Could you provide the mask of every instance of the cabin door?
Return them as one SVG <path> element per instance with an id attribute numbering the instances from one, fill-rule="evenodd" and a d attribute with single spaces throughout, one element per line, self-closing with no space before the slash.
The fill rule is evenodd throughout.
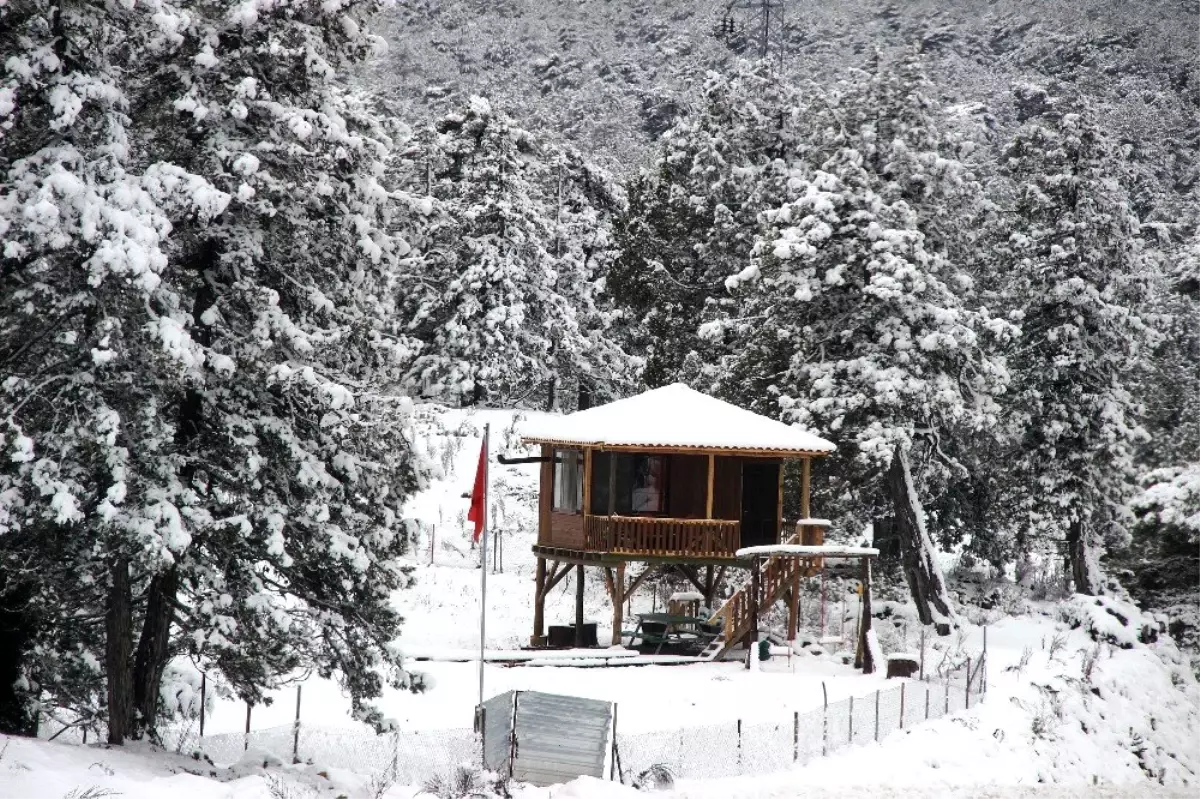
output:
<path id="1" fill-rule="evenodd" d="M 779 463 L 744 461 L 742 467 L 741 547 L 778 544 L 777 509 L 779 498 Z"/>

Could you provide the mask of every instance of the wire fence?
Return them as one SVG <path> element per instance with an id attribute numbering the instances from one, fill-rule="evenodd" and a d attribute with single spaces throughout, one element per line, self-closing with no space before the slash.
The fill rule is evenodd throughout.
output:
<path id="1" fill-rule="evenodd" d="M 471 727 L 415 731 L 407 730 L 377 735 L 367 730 L 313 726 L 300 723 L 241 733 L 211 735 L 197 740 L 197 747 L 217 765 L 229 765 L 243 758 L 248 751 L 265 754 L 285 762 L 310 762 L 369 775 L 386 775 L 398 784 L 420 784 L 436 775 L 447 775 L 460 766 L 478 767 L 480 755 L 479 736 Z"/>
<path id="2" fill-rule="evenodd" d="M 847 747 L 882 740 L 895 733 L 975 706 L 987 697 L 986 652 L 930 680 L 904 680 L 872 694 L 825 703 L 812 711 L 796 712 L 767 723 L 732 722 L 628 735 L 616 728 L 608 766 L 611 776 L 629 784 L 656 767 L 665 767 L 673 776 L 691 779 L 728 777 L 784 770 Z M 294 723 L 240 733 L 197 736 L 194 721 L 160 730 L 165 747 L 187 754 L 200 750 L 219 766 L 233 765 L 250 751 L 286 762 L 310 762 L 371 775 L 384 775 L 397 784 L 420 785 L 436 775 L 448 775 L 461 766 L 478 767 L 481 755 L 480 737 L 471 727 L 427 730 L 405 730 L 377 735 L 369 730 L 315 726 L 298 720 Z M 41 735 L 75 743 L 89 743 L 85 729 L 59 726 L 56 734 L 49 725 L 42 728 Z M 93 730 L 91 741 L 102 740 L 103 730 Z"/>
<path id="3" fill-rule="evenodd" d="M 707 726 L 637 734 L 616 733 L 615 762 L 623 782 L 640 782 L 639 777 L 663 766 L 674 776 L 692 779 L 729 777 L 783 770 L 846 747 L 881 740 L 897 732 L 974 706 L 986 696 L 986 657 L 980 656 L 943 676 L 929 681 L 911 680 L 866 696 L 824 703 L 822 707 L 809 712 L 796 712 L 775 722 L 749 724 L 739 721 Z"/>

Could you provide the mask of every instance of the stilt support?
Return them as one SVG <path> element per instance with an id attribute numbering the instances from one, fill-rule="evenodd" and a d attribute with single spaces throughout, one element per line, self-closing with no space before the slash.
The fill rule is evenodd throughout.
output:
<path id="1" fill-rule="evenodd" d="M 622 634 L 625 592 L 625 563 L 619 563 L 616 567 L 614 576 L 612 580 L 613 625 L 611 642 L 612 646 L 622 646 Z"/>
<path id="2" fill-rule="evenodd" d="M 576 566 L 576 592 L 575 625 L 575 646 L 581 649 L 584 645 L 584 591 L 585 587 L 584 582 L 584 566 L 580 564 Z"/>
<path id="3" fill-rule="evenodd" d="M 537 558 L 535 577 L 535 595 L 533 625 L 533 633 L 530 640 L 530 645 L 534 647 L 540 647 L 546 644 L 544 625 L 544 617 L 546 582 L 546 558 Z"/>

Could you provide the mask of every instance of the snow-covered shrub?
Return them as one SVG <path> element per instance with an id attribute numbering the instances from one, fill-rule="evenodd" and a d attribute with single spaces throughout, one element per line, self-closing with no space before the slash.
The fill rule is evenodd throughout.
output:
<path id="1" fill-rule="evenodd" d="M 1093 597 L 1074 595 L 1069 601 L 1061 605 L 1058 612 L 1059 618 L 1072 629 L 1083 629 L 1096 641 L 1103 641 L 1125 649 L 1156 642 L 1160 631 L 1159 624 L 1155 619 L 1146 615 L 1132 603 L 1110 597 Z"/>
<path id="2" fill-rule="evenodd" d="M 436 774 L 425 781 L 418 796 L 430 796 L 439 799 L 485 799 L 489 797 L 500 797 L 506 799 L 512 795 L 509 778 L 464 765 L 458 767 L 451 772 Z"/>
<path id="3" fill-rule="evenodd" d="M 1138 527 L 1156 526 L 1175 536 L 1180 544 L 1190 544 L 1193 551 L 1200 545 L 1200 463 L 1179 467 L 1159 469 L 1150 472 L 1142 480 L 1143 490 L 1131 501 L 1130 506 L 1138 518 Z"/>
<path id="4" fill-rule="evenodd" d="M 675 776 L 670 767 L 661 763 L 657 763 L 638 774 L 633 781 L 633 787 L 639 790 L 666 790 L 674 787 Z"/>

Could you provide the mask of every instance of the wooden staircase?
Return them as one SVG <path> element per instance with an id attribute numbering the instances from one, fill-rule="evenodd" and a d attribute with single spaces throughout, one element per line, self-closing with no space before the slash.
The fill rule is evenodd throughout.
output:
<path id="1" fill-rule="evenodd" d="M 723 623 L 723 632 L 706 647 L 700 657 L 706 660 L 716 660 L 745 637 L 754 627 L 753 611 L 756 606 L 760 616 L 778 601 L 788 589 L 798 587 L 800 578 L 810 576 L 818 572 L 823 566 L 823 558 L 819 556 L 771 556 L 762 567 L 758 583 L 759 595 L 755 604 L 752 593 L 755 583 L 751 580 L 726 600 L 722 605 L 708 620 L 708 624 Z M 801 544 L 802 531 L 798 529 L 784 544 Z"/>

